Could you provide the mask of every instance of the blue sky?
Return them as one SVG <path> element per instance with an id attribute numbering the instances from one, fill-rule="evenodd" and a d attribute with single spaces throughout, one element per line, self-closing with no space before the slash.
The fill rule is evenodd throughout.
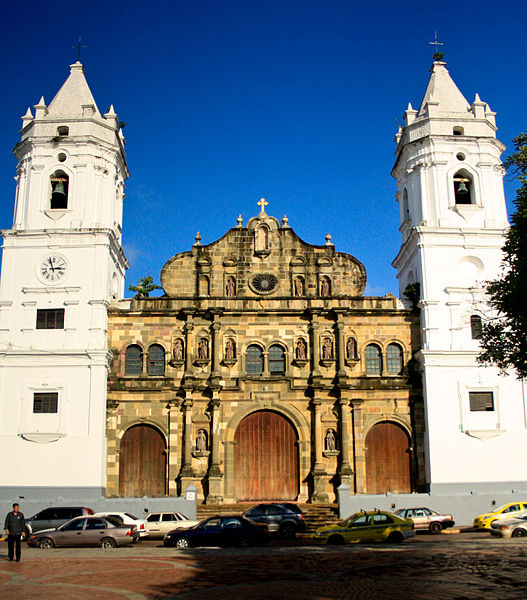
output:
<path id="1" fill-rule="evenodd" d="M 131 176 L 127 182 L 124 212 L 124 247 L 131 264 L 126 285 L 149 273 L 158 281 L 162 265 L 176 253 L 190 248 L 199 229 L 204 244 L 216 240 L 242 216 L 245 222 L 259 211 L 256 203 L 263 195 L 269 203 L 267 212 L 281 219 L 286 214 L 292 227 L 308 243 L 323 244 L 326 232 L 331 234 L 337 250 L 349 252 L 365 264 L 368 276 L 367 294 L 398 293 L 393 261 L 400 241 L 395 182 L 390 175 L 394 159 L 393 138 L 409 101 L 418 108 L 426 86 L 434 48 L 428 44 L 437 29 L 451 76 L 470 103 L 476 93 L 497 112 L 498 136 L 510 149 L 512 138 L 525 128 L 527 3 L 523 0 L 471 0 L 436 3 L 385 1 L 362 3 L 343 0 L 249 0 L 127 1 L 82 3 L 26 0 L 4 8 L 0 25 L 1 79 L 4 83 L 0 101 L 0 177 L 1 183 L 0 228 L 12 226 L 16 161 L 11 151 L 19 139 L 20 117 L 44 95 L 47 105 L 65 80 L 77 53 L 72 47 L 80 34 L 87 47 L 81 52 L 87 79 L 101 112 L 113 103 L 120 119 L 126 123 L 127 155 Z M 506 182 L 507 203 L 511 211 L 515 184 Z"/>

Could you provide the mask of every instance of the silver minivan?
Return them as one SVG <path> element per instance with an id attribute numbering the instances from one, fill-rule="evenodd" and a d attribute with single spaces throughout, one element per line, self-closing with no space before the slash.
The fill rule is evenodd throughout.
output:
<path id="1" fill-rule="evenodd" d="M 51 507 L 43 510 L 26 520 L 26 525 L 30 533 L 34 533 L 41 530 L 56 528 L 65 523 L 73 518 L 82 516 L 93 515 L 94 511 L 90 508 L 86 507 L 62 507 Z"/>

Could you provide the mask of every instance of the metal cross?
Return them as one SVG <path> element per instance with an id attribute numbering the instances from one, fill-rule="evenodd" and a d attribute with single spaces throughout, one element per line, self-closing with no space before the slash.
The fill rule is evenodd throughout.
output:
<path id="1" fill-rule="evenodd" d="M 257 206 L 258 204 L 261 208 L 261 212 L 265 212 L 265 206 L 269 205 L 268 204 L 268 202 L 262 197 L 258 203 L 257 201 Z"/>
<path id="2" fill-rule="evenodd" d="M 437 37 L 437 31 L 435 31 L 435 41 L 431 42 L 429 42 L 429 45 L 435 45 L 435 52 L 437 55 L 438 51 L 438 46 L 440 45 L 444 45 L 444 43 L 438 42 Z"/>
<path id="3" fill-rule="evenodd" d="M 80 61 L 81 48 L 85 48 L 88 46 L 81 44 L 81 36 L 79 36 L 78 39 L 78 43 L 74 46 L 71 48 L 76 48 L 78 53 L 77 56 L 77 62 L 81 62 Z"/>

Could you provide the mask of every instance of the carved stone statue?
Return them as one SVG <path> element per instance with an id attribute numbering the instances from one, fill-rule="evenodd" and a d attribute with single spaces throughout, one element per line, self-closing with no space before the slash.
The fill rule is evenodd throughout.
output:
<path id="1" fill-rule="evenodd" d="M 234 297 L 236 294 L 236 283 L 234 277 L 230 276 L 227 278 L 226 287 L 226 296 L 230 297 Z"/>
<path id="2" fill-rule="evenodd" d="M 330 283 L 328 278 L 324 277 L 321 281 L 320 289 L 321 291 L 321 296 L 324 297 L 329 297 L 330 295 Z"/>
<path id="3" fill-rule="evenodd" d="M 332 359 L 333 357 L 333 343 L 331 339 L 332 338 L 326 337 L 323 342 L 322 353 L 322 358 L 325 359 Z"/>
<path id="4" fill-rule="evenodd" d="M 357 357 L 357 350 L 356 341 L 354 338 L 350 338 L 347 340 L 346 347 L 346 358 L 350 360 L 356 359 Z"/>
<path id="5" fill-rule="evenodd" d="M 225 347 L 225 357 L 227 360 L 231 360 L 235 358 L 235 343 L 233 339 L 229 338 L 226 342 Z"/>
<path id="6" fill-rule="evenodd" d="M 196 444 L 196 449 L 199 451 L 206 451 L 207 449 L 207 436 L 206 432 L 202 429 L 201 429 L 197 431 Z"/>
<path id="7" fill-rule="evenodd" d="M 177 361 L 183 360 L 183 345 L 182 341 L 179 338 L 175 340 L 173 348 L 173 359 Z"/>
<path id="8" fill-rule="evenodd" d="M 325 449 L 328 451 L 335 451 L 336 449 L 336 438 L 335 431 L 332 429 L 328 429 L 325 438 Z"/>
<path id="9" fill-rule="evenodd" d="M 303 338 L 299 338 L 297 342 L 295 352 L 295 356 L 297 359 L 304 360 L 307 358 L 307 352 L 306 343 Z"/>
<path id="10" fill-rule="evenodd" d="M 303 296 L 304 294 L 304 282 L 302 278 L 303 277 L 296 277 L 294 281 L 294 288 L 295 296 Z"/>
<path id="11" fill-rule="evenodd" d="M 208 359 L 208 341 L 204 338 L 202 338 L 199 343 L 198 350 L 198 358 L 201 359 Z"/>

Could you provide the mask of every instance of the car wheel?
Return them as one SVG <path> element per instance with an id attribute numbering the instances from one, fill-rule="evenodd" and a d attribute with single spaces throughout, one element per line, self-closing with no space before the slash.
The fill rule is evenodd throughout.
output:
<path id="1" fill-rule="evenodd" d="M 403 535 L 399 532 L 394 532 L 390 533 L 387 539 L 388 544 L 389 543 L 401 543 L 404 539 Z"/>
<path id="2" fill-rule="evenodd" d="M 294 538 L 296 533 L 296 529 L 294 525 L 289 522 L 287 522 L 282 525 L 281 530 L 282 535 L 286 538 Z"/>
<path id="3" fill-rule="evenodd" d="M 328 539 L 327 543 L 331 545 L 342 545 L 346 542 L 345 541 L 343 537 L 339 535 L 333 535 L 328 538 Z"/>
<path id="4" fill-rule="evenodd" d="M 38 546 L 41 548 L 48 549 L 56 547 L 54 542 L 51 538 L 45 537 L 39 540 Z"/>
<path id="5" fill-rule="evenodd" d="M 177 538 L 174 545 L 178 548 L 188 548 L 190 545 L 188 539 L 187 539 L 183 537 L 179 537 L 181 538 Z"/>
<path id="6" fill-rule="evenodd" d="M 104 538 L 101 540 L 100 547 L 103 548 L 115 548 L 117 545 L 114 539 L 112 538 Z"/>
<path id="7" fill-rule="evenodd" d="M 442 527 L 440 523 L 438 522 L 432 522 L 431 524 L 430 522 L 429 528 L 430 532 L 434 534 L 438 534 L 441 533 L 442 529 Z"/>
<path id="8" fill-rule="evenodd" d="M 524 537 L 527 535 L 527 531 L 523 529 L 519 528 L 516 529 L 512 531 L 512 537 Z"/>

